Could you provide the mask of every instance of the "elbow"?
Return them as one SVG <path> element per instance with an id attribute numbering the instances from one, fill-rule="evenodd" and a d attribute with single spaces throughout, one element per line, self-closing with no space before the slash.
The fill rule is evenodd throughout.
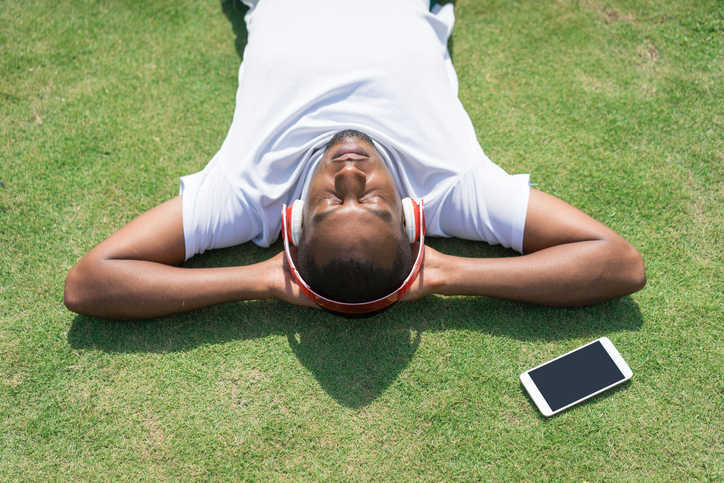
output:
<path id="1" fill-rule="evenodd" d="M 641 253 L 635 248 L 629 244 L 623 259 L 625 262 L 625 268 L 623 271 L 623 282 L 627 288 L 627 294 L 631 294 L 639 291 L 645 287 L 647 280 L 645 265 Z"/>
<path id="2" fill-rule="evenodd" d="M 93 295 L 95 291 L 93 287 L 94 283 L 83 268 L 83 259 L 77 265 L 73 267 L 66 277 L 64 291 L 64 303 L 67 309 L 77 314 L 94 316 L 94 300 Z"/>
<path id="3" fill-rule="evenodd" d="M 64 294 L 64 303 L 67 309 L 78 314 L 82 314 L 84 311 L 85 304 L 82 287 L 82 278 L 76 265 L 68 274 L 65 281 Z"/>

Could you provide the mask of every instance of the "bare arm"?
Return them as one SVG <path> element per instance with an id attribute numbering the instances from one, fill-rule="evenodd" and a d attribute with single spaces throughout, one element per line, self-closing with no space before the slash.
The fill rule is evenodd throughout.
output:
<path id="1" fill-rule="evenodd" d="M 233 301 L 279 297 L 292 303 L 314 305 L 300 293 L 284 266 L 282 253 L 271 259 L 254 265 L 203 269 L 186 269 L 175 266 L 184 261 L 185 255 L 182 215 L 182 198 L 179 196 L 140 215 L 85 255 L 68 274 L 65 287 L 65 304 L 70 310 L 85 315 L 107 318 L 132 319 L 159 317 L 202 307 Z"/>
<path id="2" fill-rule="evenodd" d="M 531 190 L 523 243 L 524 257 L 473 259 L 444 255 L 427 247 L 419 283 L 407 299 L 413 299 L 429 293 L 448 295 L 479 295 L 553 306 L 580 306 L 621 297 L 640 290 L 646 283 L 645 269 L 640 253 L 618 234 L 562 200 L 536 190 Z"/>

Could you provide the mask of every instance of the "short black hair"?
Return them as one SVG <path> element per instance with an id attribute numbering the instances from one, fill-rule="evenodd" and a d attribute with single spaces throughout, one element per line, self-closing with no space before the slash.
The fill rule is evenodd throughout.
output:
<path id="1" fill-rule="evenodd" d="M 318 294 L 335 301 L 347 303 L 369 302 L 387 296 L 400 287 L 411 271 L 413 263 L 411 246 L 406 239 L 401 237 L 397 247 L 393 266 L 387 270 L 374 262 L 367 260 L 362 260 L 351 257 L 336 257 L 322 267 L 318 266 L 304 237 L 303 236 L 298 248 L 298 268 L 301 276 Z"/>

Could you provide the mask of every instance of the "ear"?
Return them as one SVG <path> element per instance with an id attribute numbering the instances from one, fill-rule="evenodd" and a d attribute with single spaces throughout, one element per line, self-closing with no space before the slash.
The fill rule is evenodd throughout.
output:
<path id="1" fill-rule="evenodd" d="M 410 198 L 405 198 L 402 200 L 403 214 L 404 219 L 403 221 L 404 227 L 409 240 L 410 244 L 414 243 L 418 236 L 417 207 L 416 203 Z"/>
<path id="2" fill-rule="evenodd" d="M 289 220 L 291 236 L 291 240 L 294 246 L 298 246 L 301 239 L 303 226 L 303 218 L 304 202 L 301 200 L 296 200 L 292 206 L 290 220 Z"/>

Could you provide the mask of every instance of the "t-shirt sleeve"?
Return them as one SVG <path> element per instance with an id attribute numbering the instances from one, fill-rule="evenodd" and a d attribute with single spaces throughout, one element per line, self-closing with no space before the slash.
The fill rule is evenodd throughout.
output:
<path id="1" fill-rule="evenodd" d="M 261 219 L 242 194 L 232 187 L 222 170 L 208 167 L 203 171 L 181 178 L 180 192 L 183 196 L 183 224 L 186 260 L 209 249 L 223 248 L 237 245 L 251 240 L 261 232 Z"/>
<path id="2" fill-rule="evenodd" d="M 503 169 L 491 162 L 476 165 L 461 176 L 446 194 L 441 204 L 440 213 L 440 228 L 444 236 L 487 242 L 491 244 L 499 244 L 522 253 L 524 229 L 530 192 L 529 174 L 509 175 Z"/>

